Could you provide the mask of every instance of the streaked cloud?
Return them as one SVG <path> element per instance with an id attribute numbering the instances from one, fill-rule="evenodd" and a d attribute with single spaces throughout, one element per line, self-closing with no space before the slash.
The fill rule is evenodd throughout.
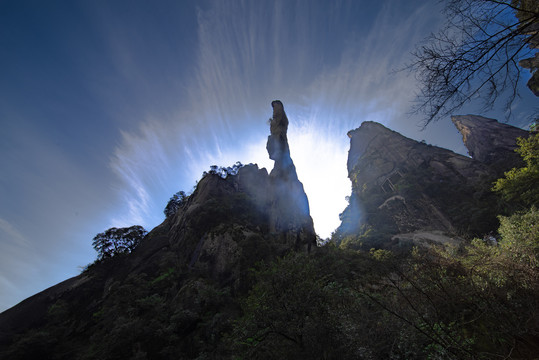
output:
<path id="1" fill-rule="evenodd" d="M 0 218 L 0 231 L 4 233 L 5 237 L 8 241 L 2 243 L 3 247 L 7 243 L 15 244 L 23 248 L 30 248 L 31 244 L 14 226 L 4 219 Z"/>
<path id="2" fill-rule="evenodd" d="M 106 209 L 104 200 L 113 198 L 104 194 L 94 180 L 105 177 L 104 175 L 97 176 L 95 169 L 87 163 L 73 161 L 73 156 L 34 128 L 25 126 L 29 120 L 19 116 L 9 120 L 20 120 L 14 124 L 10 123 L 4 127 L 2 157 L 0 162 L 3 172 L 0 184 L 0 197 L 2 201 L 0 212 L 0 287 L 0 295 L 0 311 L 33 294 L 78 273 L 77 266 L 86 264 L 92 259 L 91 238 L 95 227 L 100 227 L 100 212 Z M 63 265 L 60 271 L 55 267 L 59 264 Z"/>
<path id="3" fill-rule="evenodd" d="M 115 223 L 138 223 L 158 218 L 150 216 L 168 199 L 164 194 L 166 188 L 169 196 L 176 191 L 170 184 L 177 180 L 178 187 L 189 188 L 210 165 L 232 165 L 235 161 L 264 163 L 271 169 L 272 165 L 265 152 L 265 143 L 268 132 L 266 121 L 271 114 L 270 102 L 277 98 L 283 101 L 291 122 L 290 136 L 291 148 L 305 150 L 292 154 L 310 200 L 315 223 L 333 217 L 332 223 L 316 227 L 326 237 L 338 224 L 338 215 L 345 206 L 344 198 L 350 191 L 345 168 L 348 145 L 347 131 L 358 126 L 363 120 L 374 120 L 387 124 L 395 120 L 396 114 L 404 113 L 412 94 L 410 87 L 414 82 L 404 73 L 390 74 L 399 66 L 414 42 L 418 41 L 433 19 L 428 15 L 433 7 L 425 5 L 403 16 L 402 8 L 389 3 L 379 9 L 371 28 L 361 28 L 346 11 L 358 6 L 353 2 L 338 2 L 324 5 L 322 10 L 310 2 L 229 2 L 213 1 L 207 9 L 198 11 L 198 45 L 193 55 L 197 58 L 195 72 L 186 97 L 178 100 L 178 106 L 170 117 L 139 119 L 143 123 L 135 132 L 124 132 L 110 164 L 127 186 L 122 192 L 128 208 L 121 220 L 116 218 Z M 324 52 L 334 42 L 346 44 L 335 53 Z M 331 207 L 323 203 L 320 193 L 336 199 Z M 245 160 L 245 154 L 252 154 L 253 158 Z M 315 163 L 308 155 L 318 158 Z M 261 149 L 253 150 L 254 143 Z"/>
<path id="4" fill-rule="evenodd" d="M 346 176 L 347 132 L 366 120 L 380 121 L 407 136 L 450 148 L 462 142 L 450 123 L 434 125 L 420 133 L 416 118 L 404 116 L 413 95 L 415 79 L 403 72 L 393 73 L 405 60 L 413 45 L 438 25 L 439 4 L 418 0 L 400 1 L 339 0 L 333 1 L 288 0 L 264 1 L 163 1 L 157 5 L 144 1 L 116 1 L 95 5 L 77 0 L 31 7 L 13 1 L 9 12 L 0 13 L 1 66 L 8 70 L 0 83 L 0 140 L 2 176 L 0 182 L 0 310 L 78 272 L 76 267 L 92 260 L 91 237 L 111 226 L 144 225 L 148 230 L 163 220 L 162 210 L 171 195 L 179 190 L 189 191 L 211 164 L 229 166 L 236 162 L 255 163 L 270 170 L 273 165 L 265 150 L 272 99 L 282 99 L 290 121 L 289 138 L 293 158 L 309 198 L 316 228 L 325 237 L 338 225 L 338 213 L 342 211 L 351 186 Z M 35 31 L 28 31 L 29 18 Z"/>

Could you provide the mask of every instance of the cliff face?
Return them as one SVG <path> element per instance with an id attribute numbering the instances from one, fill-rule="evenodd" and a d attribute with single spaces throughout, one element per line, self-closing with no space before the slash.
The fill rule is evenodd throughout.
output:
<path id="1" fill-rule="evenodd" d="M 267 142 L 267 148 L 270 159 L 276 161 L 270 175 L 268 192 L 271 196 L 270 207 L 270 232 L 280 234 L 281 241 L 287 243 L 294 243 L 296 248 L 305 246 L 309 249 L 315 245 L 315 236 L 312 219 L 309 214 L 309 203 L 302 184 L 298 179 L 295 166 L 291 158 L 287 137 L 288 120 L 281 100 L 272 101 L 273 113 L 270 123 L 270 135 Z"/>
<path id="2" fill-rule="evenodd" d="M 503 172 L 513 167 L 522 166 L 522 160 L 518 154 L 513 151 L 517 148 L 516 139 L 519 137 L 528 137 L 528 132 L 524 130 L 505 124 L 499 122 L 495 120 L 475 115 L 460 115 L 456 116 L 452 116 L 452 121 L 462 135 L 464 144 L 468 150 L 469 155 L 474 159 L 488 165 L 501 176 Z"/>
<path id="3" fill-rule="evenodd" d="M 275 166 L 271 174 L 255 165 L 244 166 L 235 174 L 223 178 L 217 174 L 207 174 L 199 182 L 195 190 L 175 213 L 150 232 L 129 256 L 119 256 L 93 265 L 81 275 L 66 281 L 30 298 L 0 314 L 0 356 L 28 354 L 22 345 L 13 342 L 17 334 L 52 331 L 56 323 L 51 318 L 51 309 L 60 309 L 61 321 L 70 321 L 69 335 L 57 334 L 56 339 L 49 339 L 39 358 L 69 358 L 72 354 L 65 348 L 91 352 L 92 344 L 87 339 L 104 340 L 116 325 L 107 322 L 106 317 L 125 319 L 131 317 L 133 311 L 145 311 L 137 301 L 146 298 L 160 299 L 155 315 L 175 318 L 181 329 L 178 343 L 169 345 L 186 353 L 197 354 L 197 340 L 216 341 L 228 325 L 234 310 L 229 295 L 248 291 L 248 270 L 261 260 L 270 260 L 292 251 L 308 251 L 317 244 L 306 195 L 296 173 L 288 148 L 286 133 L 288 121 L 281 102 L 277 101 L 272 103 L 274 111 L 268 146 L 269 157 L 275 160 Z M 93 353 L 92 358 L 109 358 Z M 148 337 L 157 337 L 160 329 Z M 166 309 L 158 307 L 166 303 Z M 159 343 L 158 337 L 151 342 Z"/>
<path id="4" fill-rule="evenodd" d="M 427 240 L 436 239 L 449 242 L 453 234 L 463 232 L 477 234 L 495 227 L 494 212 L 490 213 L 489 208 L 494 206 L 494 199 L 489 190 L 489 181 L 495 176 L 495 172 L 488 165 L 445 149 L 412 140 L 373 122 L 364 122 L 359 128 L 348 133 L 351 143 L 347 162 L 349 177 L 352 182 L 352 193 L 349 206 L 341 215 L 342 223 L 337 232 L 340 241 L 349 241 L 366 244 L 373 239 L 389 243 L 409 239 L 417 239 L 417 234 L 429 234 L 423 237 Z"/>

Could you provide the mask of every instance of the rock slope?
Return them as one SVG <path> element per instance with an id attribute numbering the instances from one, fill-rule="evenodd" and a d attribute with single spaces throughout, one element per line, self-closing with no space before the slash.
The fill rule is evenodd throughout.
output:
<path id="1" fill-rule="evenodd" d="M 235 174 L 225 178 L 215 173 L 206 174 L 199 182 L 195 190 L 175 213 L 151 231 L 131 254 L 112 258 L 92 265 L 83 274 L 68 280 L 30 298 L 0 314 L 0 356 L 29 358 L 34 356 L 25 344 L 36 342 L 47 344 L 43 349 L 36 347 L 42 358 L 82 358 L 81 354 L 87 352 L 89 358 L 102 358 L 103 354 L 91 353 L 115 331 L 122 332 L 120 322 L 145 309 L 141 299 L 145 299 L 153 304 L 148 314 L 157 311 L 156 316 L 169 316 L 179 328 L 177 343 L 165 345 L 176 351 L 181 350 L 187 358 L 194 357 L 199 351 L 197 343 L 218 342 L 220 334 L 225 331 L 235 310 L 232 301 L 226 300 L 228 295 L 246 292 L 249 287 L 249 270 L 260 260 L 268 261 L 292 251 L 309 251 L 317 243 L 306 195 L 296 173 L 288 148 L 286 133 L 288 122 L 281 101 L 274 101 L 271 134 L 268 141 L 268 152 L 276 164 L 271 174 L 255 165 L 245 165 Z M 149 343 L 159 343 L 158 331 L 172 331 L 168 329 L 155 329 L 154 333 L 148 335 Z M 129 326 L 135 334 L 138 325 L 133 323 Z M 113 343 L 102 348 L 116 348 Z M 44 339 L 40 334 L 52 334 Z M 128 359 L 131 355 L 117 355 Z M 143 321 L 144 316 L 139 316 L 137 321 Z M 166 303 L 166 308 L 158 309 Z"/>
<path id="2" fill-rule="evenodd" d="M 468 150 L 469 155 L 474 159 L 488 165 L 500 174 L 510 168 L 522 165 L 522 161 L 519 155 L 513 151 L 517 148 L 516 139 L 519 137 L 528 137 L 528 132 L 519 128 L 506 124 L 500 123 L 494 119 L 487 118 L 476 115 L 458 115 L 452 117 L 452 121 L 462 135 L 464 144 Z"/>
<path id="3" fill-rule="evenodd" d="M 502 170 L 506 170 L 519 160 L 514 157 L 515 137 L 527 132 L 512 127 L 475 116 L 453 117 L 456 127 L 461 131 L 472 158 L 460 155 L 451 151 L 407 138 L 377 123 L 365 121 L 359 128 L 349 132 L 350 146 L 347 165 L 349 177 L 352 183 L 352 192 L 349 205 L 341 215 L 342 223 L 336 233 L 338 242 L 349 242 L 359 246 L 385 246 L 409 239 L 430 241 L 434 239 L 452 241 L 456 235 L 477 236 L 496 228 L 496 200 L 490 190 L 492 182 Z"/>

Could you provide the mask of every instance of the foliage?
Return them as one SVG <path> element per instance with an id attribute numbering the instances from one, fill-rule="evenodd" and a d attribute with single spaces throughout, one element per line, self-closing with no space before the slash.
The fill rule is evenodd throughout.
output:
<path id="1" fill-rule="evenodd" d="M 387 250 L 373 249 L 367 253 L 347 251 L 328 246 L 313 256 L 291 254 L 271 264 L 261 264 L 253 274 L 256 280 L 242 307 L 245 314 L 236 322 L 232 338 L 234 351 L 243 359 L 310 358 L 314 359 L 349 358 L 390 359 L 459 359 L 532 358 L 539 349 L 535 340 L 539 332 L 539 317 L 537 313 L 539 294 L 539 211 L 533 209 L 528 212 L 501 219 L 499 246 L 490 245 L 478 239 L 463 247 L 415 249 L 411 255 L 403 257 Z"/>
<path id="2" fill-rule="evenodd" d="M 210 171 L 208 172 L 204 172 L 203 174 L 203 178 L 207 174 L 217 175 L 224 179 L 225 179 L 230 175 L 237 175 L 238 171 L 244 166 L 241 162 L 237 161 L 233 166 L 229 167 L 222 167 L 215 165 L 210 166 Z"/>
<path id="3" fill-rule="evenodd" d="M 329 244 L 308 254 L 293 252 L 279 258 L 268 237 L 267 221 L 244 193 L 237 192 L 209 199 L 204 207 L 194 208 L 183 242 L 196 241 L 207 233 L 216 234 L 222 231 L 232 235 L 241 252 L 238 272 L 224 281 L 214 275 L 194 271 L 184 260 L 194 257 L 171 246 L 135 259 L 114 255 L 129 253 L 146 233 L 140 226 L 121 229 L 112 228 L 94 238 L 96 250 L 103 249 L 101 258 L 114 257 L 111 261 L 98 262 L 88 269 L 75 289 L 64 293 L 44 307 L 44 324 L 16 336 L 9 347 L 0 347 L 0 358 L 20 359 L 358 359 L 532 359 L 539 351 L 539 210 L 533 207 L 527 211 L 500 218 L 498 245 L 492 245 L 480 239 L 458 246 L 415 248 L 410 252 L 392 252 L 377 243 L 392 231 L 375 218 L 376 227 L 363 226 L 361 233 L 343 232 L 334 235 L 342 241 L 340 248 Z M 405 185 L 411 178 L 405 176 L 396 185 L 403 194 L 415 190 Z M 440 188 L 430 188 L 426 192 L 440 195 Z M 203 260 L 210 266 L 219 266 L 209 257 Z M 216 176 L 211 181 L 229 183 Z M 139 237 L 129 243 L 128 234 Z M 365 251 L 371 243 L 375 248 Z"/>
<path id="4" fill-rule="evenodd" d="M 493 190 L 499 193 L 509 206 L 514 207 L 526 208 L 533 205 L 539 206 L 539 169 L 539 131 L 531 134 L 528 138 L 521 138 L 517 139 L 518 148 L 516 150 L 522 157 L 525 162 L 525 166 L 520 168 L 514 168 L 505 173 L 505 177 L 497 180 L 493 188 Z"/>
<path id="5" fill-rule="evenodd" d="M 231 338 L 234 353 L 242 359 L 354 359 L 372 356 L 372 351 L 365 345 L 368 341 L 369 326 L 374 325 L 367 314 L 376 314 L 349 285 L 350 270 L 361 265 L 361 261 L 368 261 L 368 257 L 362 257 L 329 248 L 324 253 L 314 257 L 296 253 L 292 253 L 269 264 L 261 264 L 253 274 L 257 281 L 242 305 L 244 315 L 236 323 Z M 344 255 L 341 259 L 337 255 Z"/>
<path id="6" fill-rule="evenodd" d="M 147 233 L 147 231 L 142 226 L 136 225 L 131 227 L 121 228 L 111 228 L 102 233 L 97 234 L 93 239 L 92 245 L 98 254 L 98 260 L 106 259 L 118 255 L 131 253 L 136 248 Z"/>
<path id="7" fill-rule="evenodd" d="M 400 281 L 394 281 L 393 286 L 406 307 L 385 302 L 384 306 L 412 323 L 432 340 L 430 348 L 444 358 L 472 359 L 511 358 L 528 358 L 539 349 L 533 339 L 539 331 L 539 316 L 536 311 L 539 292 L 539 269 L 537 265 L 539 212 L 533 209 L 526 213 L 501 219 L 499 246 L 492 246 L 478 239 L 461 249 L 449 248 L 415 252 L 413 260 L 402 271 Z M 446 329 L 438 328 L 443 323 Z M 440 353 L 441 348 L 449 353 Z"/>
<path id="8" fill-rule="evenodd" d="M 516 213 L 509 217 L 500 217 L 500 226 L 499 230 L 500 234 L 503 238 L 501 245 L 502 251 L 513 260 L 523 270 L 532 272 L 536 272 L 539 267 L 539 210 L 533 206 L 529 211 L 522 213 Z"/>
<path id="9" fill-rule="evenodd" d="M 406 67 L 415 73 L 421 87 L 415 110 L 424 113 L 426 117 L 425 125 L 442 117 L 449 115 L 466 103 L 480 95 L 486 109 L 491 108 L 502 95 L 507 94 L 508 98 L 505 109 L 510 112 L 512 103 L 518 95 L 518 86 L 521 76 L 521 68 L 517 62 L 525 57 L 532 57 L 536 51 L 533 40 L 533 30 L 539 21 L 539 7 L 532 1 L 504 0 L 447 0 L 444 12 L 447 18 L 444 27 L 438 32 L 427 38 L 426 42 L 416 48 L 413 62 Z"/>
<path id="10" fill-rule="evenodd" d="M 168 218 L 172 216 L 181 208 L 186 204 L 189 197 L 184 191 L 179 191 L 172 196 L 168 202 L 164 210 L 164 215 L 165 213 L 166 218 Z"/>
<path id="11" fill-rule="evenodd" d="M 410 256 L 398 255 L 388 250 L 352 251 L 326 246 L 309 255 L 293 252 L 277 260 L 259 263 L 248 273 L 242 273 L 240 281 L 250 286 L 239 292 L 210 280 L 196 277 L 185 267 L 164 264 L 152 273 L 127 273 L 121 277 L 110 277 L 111 271 L 105 271 L 106 286 L 98 289 L 100 296 L 81 297 L 76 302 L 59 300 L 49 306 L 47 325 L 21 335 L 4 355 L 8 358 L 125 359 L 133 358 L 146 359 L 287 359 L 298 358 L 321 359 L 487 359 L 506 358 L 532 359 L 538 350 L 537 339 L 539 332 L 539 277 L 538 256 L 539 210 L 533 209 L 528 212 L 501 219 L 499 246 L 492 246 L 479 239 L 465 246 L 414 250 Z"/>

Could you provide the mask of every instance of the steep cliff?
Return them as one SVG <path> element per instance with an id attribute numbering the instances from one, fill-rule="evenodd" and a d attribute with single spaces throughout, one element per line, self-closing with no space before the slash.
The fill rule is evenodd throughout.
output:
<path id="1" fill-rule="evenodd" d="M 475 115 L 459 115 L 451 117 L 453 122 L 462 135 L 464 144 L 468 150 L 469 155 L 474 159 L 488 165 L 501 176 L 503 172 L 513 167 L 522 166 L 522 160 L 520 156 L 514 151 L 517 147 L 516 140 L 519 137 L 528 137 L 528 132 L 510 125 L 501 123 L 495 120 Z"/>
<path id="2" fill-rule="evenodd" d="M 279 100 L 272 101 L 273 113 L 270 123 L 270 135 L 267 142 L 267 148 L 270 159 L 275 161 L 274 167 L 270 174 L 268 193 L 271 195 L 270 207 L 270 233 L 279 234 L 283 243 L 294 243 L 295 248 L 306 247 L 310 249 L 315 243 L 315 236 L 312 219 L 309 214 L 309 203 L 302 184 L 298 179 L 295 166 L 291 158 L 287 137 L 288 121 L 283 105 Z"/>
<path id="3" fill-rule="evenodd" d="M 306 195 L 296 173 L 288 148 L 286 133 L 287 120 L 281 101 L 275 101 L 271 133 L 268 144 L 275 139 L 276 148 L 268 149 L 270 157 L 275 160 L 275 166 L 271 174 L 255 165 L 242 166 L 236 174 L 224 177 L 210 172 L 199 181 L 195 190 L 172 216 L 148 233 L 139 246 L 129 255 L 115 257 L 93 264 L 83 274 L 68 280 L 30 298 L 0 314 L 0 357 L 79 358 L 130 358 L 135 356 L 133 346 L 111 343 L 117 334 L 116 340 L 135 339 L 146 353 L 159 354 L 163 352 L 182 353 L 185 358 L 195 358 L 201 351 L 219 343 L 220 337 L 230 326 L 239 305 L 233 299 L 236 294 L 245 293 L 249 287 L 249 270 L 259 261 L 269 261 L 292 251 L 308 251 L 317 244 Z M 161 348 L 153 349 L 156 343 Z M 170 358 L 163 355 L 157 358 Z"/>
<path id="4" fill-rule="evenodd" d="M 412 140 L 373 122 L 365 122 L 357 129 L 349 132 L 350 146 L 347 165 L 349 177 L 352 183 L 352 192 L 349 206 L 341 215 L 342 223 L 337 232 L 338 242 L 348 241 L 357 244 L 383 246 L 401 241 L 422 239 L 426 241 L 451 241 L 456 233 L 480 234 L 496 227 L 493 195 L 489 192 L 490 182 L 496 174 L 488 165 L 445 149 Z"/>

